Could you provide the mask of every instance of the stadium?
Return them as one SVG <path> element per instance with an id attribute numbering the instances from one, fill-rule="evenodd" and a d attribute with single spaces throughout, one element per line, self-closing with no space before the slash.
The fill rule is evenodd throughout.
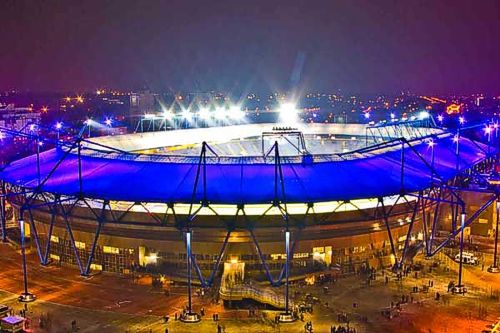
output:
<path id="1" fill-rule="evenodd" d="M 457 180 L 492 165 L 495 153 L 489 146 L 467 137 L 439 128 L 426 119 L 413 119 L 372 125 L 358 124 L 245 124 L 156 131 L 92 138 L 79 137 L 70 143 L 57 142 L 55 147 L 10 163 L 0 173 L 6 199 L 14 209 L 14 220 L 19 221 L 43 265 L 57 263 L 76 266 L 84 276 L 100 270 L 125 274 L 141 271 L 160 273 L 172 279 L 191 279 L 191 268 L 201 286 L 212 286 L 227 280 L 228 275 L 240 282 L 245 279 L 268 280 L 273 285 L 280 285 L 284 280 L 326 270 L 353 272 L 372 267 L 389 266 L 402 267 L 408 259 L 424 246 L 429 255 L 436 252 L 481 214 L 482 210 L 465 221 L 466 203 L 449 189 Z M 437 245 L 438 233 L 444 230 L 447 238 Z M 462 228 L 456 228 L 461 215 Z"/>

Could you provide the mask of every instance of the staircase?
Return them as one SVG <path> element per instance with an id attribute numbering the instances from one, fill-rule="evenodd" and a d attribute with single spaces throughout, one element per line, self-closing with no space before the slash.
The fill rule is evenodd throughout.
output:
<path id="1" fill-rule="evenodd" d="M 228 288 L 223 282 L 219 291 L 221 299 L 225 300 L 234 301 L 240 301 L 246 299 L 253 300 L 262 304 L 266 304 L 278 309 L 285 309 L 285 299 L 284 295 L 279 294 L 274 290 L 269 287 L 258 287 L 242 284 L 229 287 Z M 293 304 L 290 302 L 290 307 Z"/>
<path id="2" fill-rule="evenodd" d="M 221 300 L 232 301 L 253 300 L 259 303 L 268 305 L 278 309 L 285 309 L 285 297 L 283 293 L 279 293 L 271 287 L 257 286 L 246 284 L 243 282 L 244 278 L 244 263 L 225 263 L 220 286 L 219 293 Z M 289 305 L 292 306 L 292 302 L 290 301 Z"/>

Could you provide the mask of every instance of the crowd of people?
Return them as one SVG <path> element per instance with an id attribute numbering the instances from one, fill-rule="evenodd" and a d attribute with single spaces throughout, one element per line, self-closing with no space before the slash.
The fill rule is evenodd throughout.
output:
<path id="1" fill-rule="evenodd" d="M 338 325 L 340 326 L 331 326 L 330 331 L 330 333 L 356 333 L 356 329 L 353 327 Z"/>

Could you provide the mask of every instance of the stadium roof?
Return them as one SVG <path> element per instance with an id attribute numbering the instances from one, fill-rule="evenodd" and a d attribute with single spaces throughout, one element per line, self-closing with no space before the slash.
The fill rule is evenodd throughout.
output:
<path id="1" fill-rule="evenodd" d="M 382 147 L 368 153 L 358 154 L 359 158 L 354 158 L 325 161 L 309 164 L 282 162 L 286 202 L 295 203 L 349 200 L 397 195 L 401 193 L 401 149 L 389 149 Z M 140 159 L 106 153 L 98 154 L 83 154 L 81 158 L 83 185 L 83 195 L 87 197 L 120 201 L 143 202 L 191 203 L 198 166 L 196 160 L 160 161 L 146 158 Z M 235 159 L 224 163 L 213 162 L 206 164 L 206 200 L 212 203 L 229 204 L 244 204 L 271 203 L 275 198 L 275 163 L 240 163 Z M 411 141 L 411 147 L 405 144 L 404 159 L 404 191 L 408 193 L 429 188 L 433 180 L 448 180 L 456 176 L 456 144 L 450 134 L 434 137 L 432 148 L 425 140 Z M 79 195 L 78 155 L 71 153 L 66 156 L 48 179 L 40 188 L 44 191 L 64 195 Z M 12 163 L 0 172 L 0 179 L 12 184 L 35 189 L 38 183 L 36 154 Z M 459 142 L 459 169 L 464 170 L 487 158 L 486 147 L 463 136 Z M 43 181 L 65 153 L 65 149 L 59 148 L 40 153 L 40 177 Z M 196 190 L 195 201 L 202 201 L 205 196 L 201 179 Z M 280 189 L 277 199 L 284 200 Z M 437 172 L 431 177 L 432 165 Z"/>

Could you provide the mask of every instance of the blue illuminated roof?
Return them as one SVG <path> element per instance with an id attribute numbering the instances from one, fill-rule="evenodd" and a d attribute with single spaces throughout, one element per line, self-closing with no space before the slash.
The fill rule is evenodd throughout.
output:
<path id="1" fill-rule="evenodd" d="M 282 163 L 287 202 L 314 202 L 340 200 L 348 200 L 396 195 L 401 192 L 401 148 L 374 150 L 351 159 L 320 162 L 310 164 L 294 163 Z M 123 158 L 110 158 L 99 154 L 93 155 L 87 154 L 82 156 L 83 194 L 87 197 L 122 201 L 145 202 L 190 203 L 198 166 L 196 161 L 172 162 Z M 269 203 L 274 200 L 275 168 L 274 163 L 238 163 L 236 158 L 233 163 L 211 163 L 206 165 L 206 199 L 212 203 L 240 204 Z M 412 142 L 412 148 L 406 146 L 404 153 L 404 192 L 414 192 L 428 188 L 433 179 L 449 180 L 456 175 L 457 156 L 455 152 L 456 146 L 450 135 L 434 139 L 435 144 L 432 149 L 425 141 Z M 78 162 L 76 154 L 70 153 L 42 186 L 43 191 L 66 195 L 79 195 Z M 28 188 L 36 188 L 38 180 L 35 154 L 34 155 L 9 164 L 0 174 L 0 179 Z M 460 138 L 458 168 L 463 171 L 486 158 L 485 146 L 465 138 Z M 61 149 L 53 149 L 40 154 L 40 172 L 42 181 L 66 152 Z M 195 196 L 196 201 L 203 201 L 203 188 L 201 178 Z M 434 166 L 437 174 L 431 177 L 430 166 Z M 278 199 L 283 199 L 281 191 Z M 434 161 L 431 153 L 434 148 Z"/>

